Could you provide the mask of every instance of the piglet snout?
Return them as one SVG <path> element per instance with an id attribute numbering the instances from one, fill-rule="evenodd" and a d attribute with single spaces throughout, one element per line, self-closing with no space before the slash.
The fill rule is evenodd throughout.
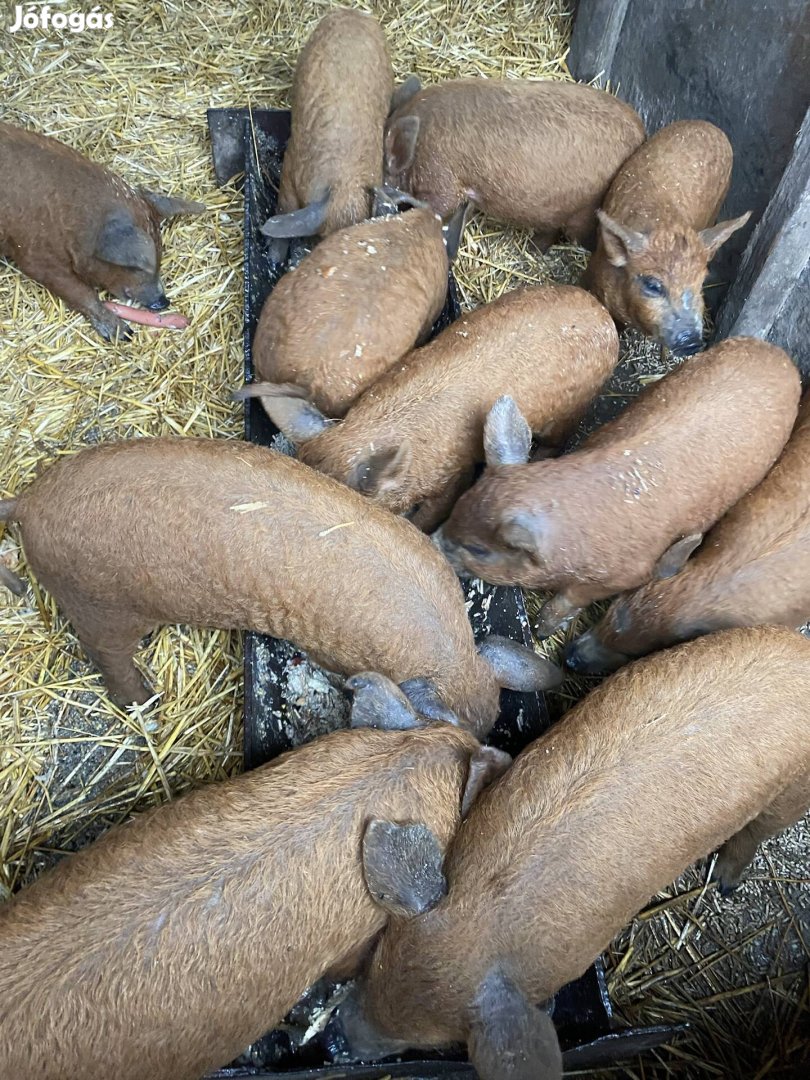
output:
<path id="1" fill-rule="evenodd" d="M 702 334 L 696 330 L 687 329 L 678 333 L 667 343 L 675 355 L 679 357 L 687 357 L 693 355 L 698 352 L 703 348 L 703 341 Z"/>
<path id="2" fill-rule="evenodd" d="M 564 660 L 567 667 L 576 672 L 589 675 L 604 674 L 614 671 L 628 661 L 629 657 L 609 649 L 601 644 L 593 631 L 589 631 L 567 644 L 564 653 Z"/>
<path id="3" fill-rule="evenodd" d="M 459 578 L 466 579 L 471 577 L 465 566 L 458 547 L 445 534 L 441 526 L 430 535 L 430 538 L 435 547 L 443 554 Z"/>

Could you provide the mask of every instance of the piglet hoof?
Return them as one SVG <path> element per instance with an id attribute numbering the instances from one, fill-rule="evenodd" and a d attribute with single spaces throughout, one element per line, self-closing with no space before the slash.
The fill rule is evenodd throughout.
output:
<path id="1" fill-rule="evenodd" d="M 711 880 L 717 883 L 719 894 L 724 898 L 729 898 L 742 882 L 744 874 L 756 852 L 757 844 L 757 835 L 748 827 L 728 839 L 719 850 L 713 869 Z"/>
<path id="2" fill-rule="evenodd" d="M 94 328 L 106 342 L 124 342 L 130 340 L 133 336 L 133 331 L 126 322 L 111 312 L 104 310 L 102 314 L 91 316 L 91 322 Z"/>
<path id="3" fill-rule="evenodd" d="M 728 861 L 724 859 L 722 853 L 718 857 L 712 874 L 711 881 L 716 884 L 719 896 L 724 899 L 729 899 L 738 889 L 741 883 L 741 872 L 732 867 Z"/>
<path id="4" fill-rule="evenodd" d="M 727 844 L 725 849 L 720 850 L 711 873 L 710 882 L 715 883 L 720 897 L 725 900 L 730 898 L 737 890 L 741 883 L 744 866 L 740 866 L 740 861 L 732 857 L 732 853 Z"/>
<path id="5" fill-rule="evenodd" d="M 143 706 L 155 696 L 155 691 L 149 684 L 139 676 L 122 684 L 109 687 L 109 696 L 111 701 L 120 708 L 125 708 L 133 706 Z"/>

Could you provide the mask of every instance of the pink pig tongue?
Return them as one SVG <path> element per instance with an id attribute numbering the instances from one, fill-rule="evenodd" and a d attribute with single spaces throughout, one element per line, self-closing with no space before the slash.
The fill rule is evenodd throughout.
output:
<path id="1" fill-rule="evenodd" d="M 118 316 L 130 322 L 139 324 L 156 329 L 166 328 L 177 329 L 184 329 L 189 326 L 189 319 L 181 314 L 177 313 L 170 313 L 153 312 L 145 309 L 132 307 L 122 303 L 111 301 L 105 301 L 104 306 Z"/>

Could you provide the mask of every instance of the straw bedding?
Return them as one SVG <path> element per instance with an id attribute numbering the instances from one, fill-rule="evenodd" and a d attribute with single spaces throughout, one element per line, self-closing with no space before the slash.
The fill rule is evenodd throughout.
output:
<path id="1" fill-rule="evenodd" d="M 175 308 L 192 317 L 192 328 L 182 333 L 137 330 L 133 342 L 119 346 L 104 345 L 82 318 L 10 267 L 0 263 L 0 497 L 18 492 L 49 461 L 101 440 L 172 433 L 233 438 L 241 434 L 241 413 L 228 399 L 241 374 L 241 199 L 237 188 L 215 189 L 205 125 L 205 108 L 230 105 L 286 105 L 294 58 L 326 2 L 231 0 L 231 4 L 119 0 L 112 30 L 77 34 L 37 30 L 1 35 L 0 118 L 56 136 L 136 183 L 206 202 L 207 214 L 174 222 L 165 231 L 164 277 Z M 21 602 L 0 588 L 0 896 L 7 897 L 57 857 L 133 812 L 241 768 L 241 643 L 238 635 L 170 626 L 155 635 L 141 656 L 161 695 L 152 709 L 121 711 L 107 702 L 98 677 L 49 599 L 34 586 Z M 741 895 L 724 904 L 692 873 L 663 895 L 616 942 L 608 955 L 611 989 L 622 1017 L 636 1024 L 687 1019 L 695 1026 L 687 1040 L 627 1067 L 628 1076 L 769 1077 L 807 1050 L 809 923 L 806 823 L 767 845 Z M 565 59 L 571 17 L 563 0 L 450 3 L 414 0 L 358 5 L 376 13 L 386 29 L 398 77 L 415 72 L 426 81 L 468 75 L 568 78 Z M 528 236 L 473 219 L 457 267 L 464 303 L 476 306 L 523 282 L 577 279 L 584 253 L 561 245 L 542 258 Z M 630 335 L 625 343 L 623 376 L 609 393 L 620 393 L 661 371 L 660 349 Z M 21 569 L 12 529 L 0 534 L 0 560 Z M 571 679 L 553 705 L 558 713 L 583 692 L 585 683 Z"/>

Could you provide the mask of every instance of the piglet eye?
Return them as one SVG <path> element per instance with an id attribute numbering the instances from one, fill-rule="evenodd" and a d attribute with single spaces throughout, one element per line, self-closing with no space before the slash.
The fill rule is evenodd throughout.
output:
<path id="1" fill-rule="evenodd" d="M 666 295 L 666 288 L 661 280 L 653 276 L 646 275 L 642 275 L 637 278 L 642 295 L 653 297 L 661 297 Z"/>
<path id="2" fill-rule="evenodd" d="M 475 558 L 486 558 L 490 553 L 489 549 L 480 545 L 472 544 L 464 544 L 462 548 Z"/>

